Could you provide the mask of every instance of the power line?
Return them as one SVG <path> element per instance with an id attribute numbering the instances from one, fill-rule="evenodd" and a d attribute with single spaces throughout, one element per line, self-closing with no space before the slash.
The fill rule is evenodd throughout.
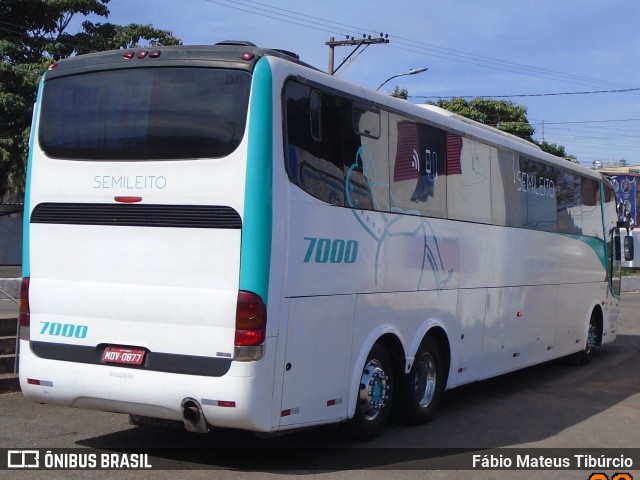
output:
<path id="1" fill-rule="evenodd" d="M 588 86 L 601 86 L 606 85 L 620 87 L 634 87 L 630 85 L 559 72 L 552 70 L 498 59 L 447 48 L 411 39 L 397 35 L 389 34 L 396 45 L 390 47 L 405 51 L 442 59 L 510 72 L 515 74 L 526 75 Z M 293 24 L 323 31 L 329 31 L 338 35 L 344 35 L 346 29 L 363 33 L 381 34 L 378 30 L 359 27 L 343 23 L 336 22 L 311 15 L 302 14 L 250 0 L 237 0 L 232 4 L 214 0 L 205 0 L 207 2 Z"/>
<path id="2" fill-rule="evenodd" d="M 380 44 L 389 43 L 388 39 L 382 35 L 377 38 L 371 38 L 371 35 L 367 38 L 357 39 L 357 40 L 352 37 L 346 40 L 340 40 L 336 41 L 334 37 L 331 37 L 329 41 L 324 44 L 329 45 L 329 64 L 328 73 L 333 76 L 364 44 L 364 49 L 360 53 L 367 49 L 368 46 L 372 44 Z M 356 47 L 343 61 L 337 68 L 334 68 L 334 52 L 335 48 L 340 46 L 352 46 Z"/>
<path id="3" fill-rule="evenodd" d="M 471 98 L 482 98 L 486 99 L 497 98 L 537 97 L 557 96 L 570 95 L 583 95 L 609 93 L 624 93 L 640 91 L 640 87 L 638 88 L 632 88 L 608 90 L 582 91 L 572 92 L 541 93 L 531 94 L 492 95 L 476 95 L 478 96 L 468 95 L 442 96 L 412 95 L 409 95 L 409 98 L 436 99 Z"/>
<path id="4" fill-rule="evenodd" d="M 324 23 L 308 21 L 297 17 L 281 14 L 264 9 L 248 6 L 240 3 L 240 6 L 232 4 L 224 3 L 220 1 L 212 0 L 204 0 L 206 2 L 219 5 L 249 13 L 293 24 L 329 33 L 336 33 L 336 28 L 329 30 L 330 26 Z M 270 13 L 270 15 L 246 9 L 248 8 L 253 8 L 260 11 L 264 11 Z M 298 21 L 285 20 L 280 17 L 290 18 Z M 239 8 L 242 6 L 245 8 Z M 344 34 L 341 31 L 340 34 Z M 299 23 L 304 22 L 306 23 Z"/>
<path id="5" fill-rule="evenodd" d="M 544 122 L 546 127 L 546 125 L 553 125 L 576 124 L 581 124 L 602 123 L 623 122 L 640 121 L 640 118 L 630 118 L 628 119 L 620 119 L 598 120 L 572 121 L 556 122 Z"/>
<path id="6" fill-rule="evenodd" d="M 431 52 L 437 53 L 440 55 L 430 54 L 439 58 L 449 58 L 441 55 L 450 55 L 454 57 L 454 61 L 482 66 L 489 66 L 498 70 L 509 71 L 514 73 L 527 74 L 534 74 L 539 77 L 557 80 L 562 80 L 585 85 L 591 85 L 596 84 L 629 87 L 629 85 L 620 83 L 600 80 L 588 77 L 565 73 L 539 67 L 534 67 L 527 65 L 498 59 L 447 48 L 423 42 L 396 36 L 389 34 L 394 39 L 394 43 L 414 48 L 419 48 Z M 412 51 L 416 54 L 421 52 Z"/>
<path id="7" fill-rule="evenodd" d="M 380 32 L 361 27 L 355 27 L 351 25 L 324 19 L 311 15 L 300 13 L 259 2 L 251 0 L 235 0 L 234 4 L 240 2 L 260 5 L 267 8 L 261 9 L 277 15 L 277 11 L 281 11 L 291 15 L 294 18 L 304 21 L 305 18 L 309 18 L 315 22 L 327 25 L 334 25 L 338 28 L 345 28 L 350 31 L 367 32 L 374 32 L 377 36 Z M 249 8 L 258 8 L 249 6 Z M 226 5 L 232 7 L 231 5 Z"/>

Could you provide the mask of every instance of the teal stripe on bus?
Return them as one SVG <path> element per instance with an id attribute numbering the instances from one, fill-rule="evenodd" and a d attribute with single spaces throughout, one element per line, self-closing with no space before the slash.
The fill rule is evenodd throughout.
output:
<path id="1" fill-rule="evenodd" d="M 270 64 L 266 58 L 262 58 L 256 65 L 253 77 L 253 89 L 250 104 L 248 134 L 248 152 L 246 176 L 245 203 L 242 232 L 240 278 L 240 289 L 258 294 L 266 304 L 268 300 L 268 294 L 271 254 L 272 222 L 272 169 L 273 159 L 272 80 L 272 74 Z"/>
<path id="2" fill-rule="evenodd" d="M 44 76 L 40 81 L 37 96 L 37 100 L 34 108 L 30 133 L 29 147 L 25 186 L 25 193 L 23 211 L 23 240 L 22 263 L 22 277 L 30 277 L 30 224 L 31 182 L 33 158 L 33 154 L 35 146 L 35 134 L 40 108 L 40 104 L 44 83 Z"/>
<path id="3" fill-rule="evenodd" d="M 582 235 L 564 234 L 559 234 L 564 237 L 573 239 L 581 242 L 589 246 L 593 250 L 600 262 L 604 270 L 608 272 L 608 258 L 606 252 L 607 247 L 605 241 L 599 238 Z"/>

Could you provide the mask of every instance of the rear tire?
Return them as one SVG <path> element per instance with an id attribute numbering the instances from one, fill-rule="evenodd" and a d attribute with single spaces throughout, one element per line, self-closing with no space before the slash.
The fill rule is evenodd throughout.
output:
<path id="1" fill-rule="evenodd" d="M 394 386 L 393 366 L 389 355 L 382 344 L 375 344 L 368 355 L 363 368 L 357 395 L 358 396 L 354 416 L 342 426 L 342 432 L 347 438 L 358 441 L 365 441 L 375 438 L 384 430 L 389 417 L 393 398 Z"/>
<path id="2" fill-rule="evenodd" d="M 445 370 L 444 359 L 439 346 L 434 337 L 428 335 L 424 339 L 417 352 L 410 372 L 398 380 L 395 417 L 399 422 L 409 425 L 422 425 L 431 419 L 438 404 L 445 385 Z"/>

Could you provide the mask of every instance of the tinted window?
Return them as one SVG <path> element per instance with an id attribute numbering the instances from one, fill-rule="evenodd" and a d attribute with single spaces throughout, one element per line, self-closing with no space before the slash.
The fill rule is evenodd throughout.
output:
<path id="1" fill-rule="evenodd" d="M 377 175 L 375 162 L 386 161 L 386 143 L 379 140 L 381 125 L 380 114 L 377 110 L 356 107 L 351 99 L 316 89 L 294 81 L 288 81 L 285 87 L 284 96 L 287 166 L 290 179 L 308 193 L 329 204 L 364 209 L 383 208 L 388 204 L 388 184 L 378 202 L 374 202 L 372 189 L 378 189 L 380 183 L 386 181 L 386 169 Z M 361 135 L 355 131 L 366 130 Z"/>
<path id="2" fill-rule="evenodd" d="M 518 218 L 514 212 L 513 204 L 519 200 L 519 193 L 515 187 L 515 177 L 517 169 L 517 157 L 513 152 L 499 149 L 496 157 L 492 159 L 491 198 L 492 223 L 496 225 L 514 226 L 518 224 Z"/>
<path id="3" fill-rule="evenodd" d="M 602 214 L 599 183 L 574 172 L 516 152 L 491 146 L 433 126 L 421 121 L 361 104 L 356 99 L 340 95 L 290 79 L 284 89 L 286 165 L 291 181 L 310 194 L 332 205 L 484 223 L 503 226 L 575 235 L 602 236 Z M 611 192 L 606 190 L 606 209 L 613 212 L 615 204 Z"/>
<path id="4" fill-rule="evenodd" d="M 557 212 L 558 232 L 562 233 L 579 235 L 582 234 L 582 218 L 581 179 L 580 175 L 559 171 L 557 177 Z"/>
<path id="5" fill-rule="evenodd" d="M 600 184 L 596 181 L 591 179 L 583 178 L 581 185 L 582 214 L 583 228 L 583 234 L 585 235 L 604 239 L 602 221 L 602 214 L 600 192 Z"/>
<path id="6" fill-rule="evenodd" d="M 285 88 L 285 96 L 287 156 L 287 165 L 290 178 L 303 189 L 315 197 L 334 205 L 344 206 L 344 185 L 343 130 L 344 117 L 342 99 L 324 94 L 313 90 L 308 86 L 295 82 L 288 82 Z"/>
<path id="7" fill-rule="evenodd" d="M 447 145 L 445 132 L 431 126 L 405 119 L 397 115 L 390 114 L 389 147 L 391 155 L 391 201 L 393 210 L 403 212 L 443 218 L 447 215 L 446 200 L 446 190 Z"/>
<path id="8" fill-rule="evenodd" d="M 195 68 L 156 68 L 101 71 L 52 79 L 46 82 L 43 94 L 39 141 L 45 153 L 52 157 L 72 159 L 117 160 L 172 159 L 222 157 L 231 153 L 239 144 L 244 134 L 251 78 L 248 72 L 230 70 Z"/>
<path id="9" fill-rule="evenodd" d="M 447 172 L 447 206 L 449 218 L 477 222 L 492 223 L 491 200 L 491 169 L 492 163 L 497 157 L 498 153 L 496 148 L 472 140 L 464 139 L 457 135 L 447 133 L 447 164 L 449 168 Z M 453 168 L 452 157 L 457 158 L 457 168 Z M 453 155 L 457 152 L 457 156 Z"/>
<path id="10" fill-rule="evenodd" d="M 380 114 L 378 110 L 368 108 L 364 105 L 354 104 L 353 109 L 353 113 L 354 131 L 362 135 L 376 138 L 380 138 Z"/>

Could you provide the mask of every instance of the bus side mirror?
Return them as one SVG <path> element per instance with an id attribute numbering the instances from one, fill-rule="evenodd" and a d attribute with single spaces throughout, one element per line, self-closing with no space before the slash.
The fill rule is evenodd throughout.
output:
<path id="1" fill-rule="evenodd" d="M 633 236 L 627 235 L 625 236 L 624 237 L 624 260 L 627 261 L 632 261 L 634 258 L 634 245 Z"/>

